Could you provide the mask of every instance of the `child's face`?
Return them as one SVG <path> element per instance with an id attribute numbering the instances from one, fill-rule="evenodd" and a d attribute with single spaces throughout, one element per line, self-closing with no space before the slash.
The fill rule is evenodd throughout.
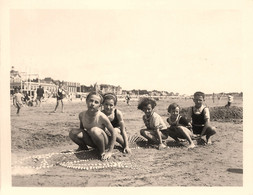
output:
<path id="1" fill-rule="evenodd" d="M 151 115 L 153 111 L 152 105 L 150 104 L 149 104 L 143 108 L 142 111 L 144 112 L 147 117 L 151 116 Z"/>
<path id="2" fill-rule="evenodd" d="M 179 111 L 180 111 L 179 107 L 175 107 L 177 108 L 170 110 L 170 115 L 173 117 L 177 117 L 179 115 Z"/>
<path id="3" fill-rule="evenodd" d="M 113 99 L 106 99 L 104 103 L 103 104 L 104 110 L 107 114 L 111 114 L 113 111 L 115 107 L 115 104 Z"/>
<path id="4" fill-rule="evenodd" d="M 195 96 L 193 100 L 195 104 L 196 109 L 197 108 L 200 108 L 203 104 L 204 103 L 204 99 L 203 96 Z"/>
<path id="5" fill-rule="evenodd" d="M 99 96 L 95 95 L 91 95 L 87 101 L 86 102 L 88 109 L 89 110 L 94 112 L 98 111 L 101 104 L 101 98 Z"/>

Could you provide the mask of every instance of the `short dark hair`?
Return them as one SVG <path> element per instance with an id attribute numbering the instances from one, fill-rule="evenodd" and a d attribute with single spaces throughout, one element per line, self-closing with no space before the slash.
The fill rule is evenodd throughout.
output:
<path id="1" fill-rule="evenodd" d="M 172 110 L 176 109 L 178 107 L 180 110 L 180 106 L 177 104 L 175 103 L 171 103 L 173 104 L 170 104 L 168 108 L 168 112 L 170 112 Z"/>
<path id="2" fill-rule="evenodd" d="M 111 98 L 114 102 L 114 105 L 118 104 L 117 103 L 117 96 L 113 93 L 105 93 L 103 96 L 104 100 L 103 101 L 104 104 L 105 100 L 111 100 Z"/>
<path id="3" fill-rule="evenodd" d="M 145 98 L 140 99 L 139 104 L 138 102 L 138 107 L 137 108 L 141 110 L 143 110 L 143 108 L 149 104 L 151 104 L 151 105 L 153 109 L 156 105 L 156 101 L 150 98 L 145 97 Z"/>
<path id="4" fill-rule="evenodd" d="M 198 91 L 194 93 L 194 97 L 198 96 L 202 96 L 204 100 L 205 97 L 205 94 L 203 92 L 199 91 Z"/>

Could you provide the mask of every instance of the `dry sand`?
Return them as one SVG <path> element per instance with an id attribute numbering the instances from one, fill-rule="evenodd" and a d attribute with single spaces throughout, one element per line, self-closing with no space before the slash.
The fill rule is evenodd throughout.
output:
<path id="1" fill-rule="evenodd" d="M 78 113 L 86 109 L 85 102 L 78 101 L 70 102 L 65 99 L 65 112 L 61 114 L 60 109 L 56 113 L 52 113 L 55 103 L 44 102 L 41 107 L 28 107 L 22 108 L 19 117 L 15 113 L 15 107 L 11 107 L 12 156 L 12 186 L 72 187 L 76 186 L 80 187 L 103 186 L 129 186 L 133 187 L 140 186 L 243 186 L 243 129 L 242 120 L 232 120 L 229 122 L 222 122 L 212 121 L 212 124 L 217 127 L 217 134 L 214 136 L 212 145 L 206 146 L 198 145 L 195 149 L 189 150 L 185 147 L 176 147 L 172 139 L 167 140 L 170 148 L 162 150 L 146 146 L 142 141 L 139 145 L 132 143 L 132 155 L 123 154 L 118 147 L 115 148 L 113 157 L 107 162 L 103 162 L 97 159 L 95 151 L 81 152 L 77 154 L 73 152 L 77 147 L 68 137 L 68 133 L 71 128 L 75 128 L 79 126 Z M 117 107 L 123 112 L 128 134 L 133 137 L 139 134 L 139 130 L 144 127 L 142 120 L 143 113 L 137 109 L 137 101 L 132 101 L 130 106 L 127 106 L 125 102 L 120 101 Z M 179 103 L 182 107 L 187 107 L 193 104 L 192 100 L 161 100 L 157 102 L 156 110 L 166 121 L 167 115 L 167 108 L 169 104 L 175 101 Z M 225 105 L 226 101 L 221 101 L 212 103 L 210 99 L 207 103 L 209 107 L 220 106 Z M 242 107 L 242 99 L 235 99 L 234 106 Z M 187 146 L 186 142 L 182 143 Z"/>

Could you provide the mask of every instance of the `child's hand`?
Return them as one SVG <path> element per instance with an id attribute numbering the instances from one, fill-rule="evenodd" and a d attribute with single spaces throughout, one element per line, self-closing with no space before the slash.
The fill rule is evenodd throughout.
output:
<path id="1" fill-rule="evenodd" d="M 112 153 L 110 152 L 105 152 L 107 153 L 103 153 L 101 156 L 101 160 L 108 160 L 112 155 Z"/>
<path id="2" fill-rule="evenodd" d="M 129 147 L 125 147 L 127 148 L 124 148 L 123 153 L 126 153 L 131 154 L 131 149 Z"/>
<path id="3" fill-rule="evenodd" d="M 159 143 L 158 149 L 160 150 L 166 148 L 166 145 L 162 143 L 160 145 Z"/>

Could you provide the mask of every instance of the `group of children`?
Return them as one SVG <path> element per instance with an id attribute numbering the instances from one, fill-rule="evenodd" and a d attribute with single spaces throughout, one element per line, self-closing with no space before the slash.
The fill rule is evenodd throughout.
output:
<path id="1" fill-rule="evenodd" d="M 20 89 L 19 88 L 15 88 L 14 93 L 12 97 L 13 101 L 13 104 L 17 109 L 16 115 L 17 114 L 18 116 L 22 107 L 33 106 L 34 106 L 34 103 L 36 103 L 36 106 L 40 106 L 42 97 L 38 96 L 35 99 L 34 97 L 29 95 L 26 91 L 22 93 Z"/>
<path id="2" fill-rule="evenodd" d="M 94 91 L 95 92 L 90 92 L 86 99 L 87 109 L 79 114 L 80 128 L 71 130 L 69 136 L 73 142 L 74 142 L 79 146 L 78 150 L 87 150 L 88 146 L 93 148 L 97 148 L 100 156 L 101 160 L 106 160 L 111 157 L 115 143 L 118 142 L 122 147 L 124 153 L 131 153 L 131 151 L 128 144 L 125 124 L 123 118 L 122 112 L 118 109 L 116 109 L 117 101 L 117 97 L 114 93 L 109 93 L 102 95 L 101 93 Z M 157 144 L 159 150 L 168 147 L 165 141 L 169 136 L 179 143 L 180 139 L 186 139 L 189 143 L 188 148 L 194 148 L 195 146 L 192 140 L 195 139 L 206 144 L 211 144 L 211 136 L 216 133 L 215 128 L 210 125 L 210 116 L 209 109 L 204 104 L 205 98 L 205 94 L 201 92 L 195 92 L 193 100 L 195 105 L 189 109 L 189 111 L 187 119 L 180 115 L 180 106 L 174 103 L 168 106 L 168 111 L 169 117 L 167 120 L 170 126 L 168 128 L 161 116 L 154 111 L 157 102 L 151 98 L 145 98 L 141 99 L 137 108 L 144 112 L 143 120 L 146 127 L 145 129 L 140 130 L 140 134 L 148 140 L 148 143 Z M 204 141 L 203 136 L 207 136 Z M 191 122 L 187 122 L 190 118 Z"/>

